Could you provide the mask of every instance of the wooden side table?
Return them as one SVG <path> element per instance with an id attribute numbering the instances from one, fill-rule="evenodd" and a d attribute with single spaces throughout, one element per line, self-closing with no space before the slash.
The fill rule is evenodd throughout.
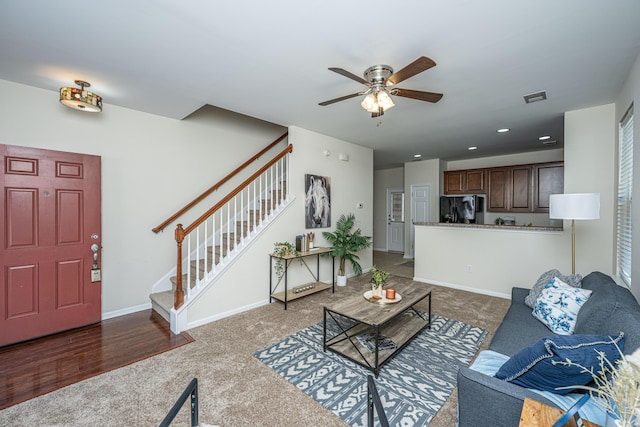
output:
<path id="1" fill-rule="evenodd" d="M 286 311 L 288 302 L 300 298 L 331 288 L 335 294 L 335 266 L 334 257 L 331 255 L 332 273 L 332 278 L 331 283 L 325 283 L 320 281 L 320 255 L 329 253 L 333 250 L 329 247 L 320 247 L 308 251 L 304 251 L 284 256 L 278 256 L 273 253 L 269 254 L 270 260 L 270 274 L 269 285 L 270 303 L 275 299 L 284 303 L 284 308 Z M 312 276 L 314 281 L 293 288 L 289 288 L 288 279 L 288 270 L 290 263 L 294 260 L 299 260 Z M 283 276 L 279 278 L 278 282 L 274 285 L 273 280 L 273 258 L 279 258 L 284 264 L 284 272 Z M 314 273 L 307 264 L 304 258 L 316 256 L 316 272 Z M 278 292 L 277 290 L 282 280 L 284 283 L 284 290 Z"/>
<path id="2" fill-rule="evenodd" d="M 519 427 L 551 427 L 558 419 L 564 415 L 564 411 L 529 398 L 525 398 L 524 404 L 522 409 Z M 591 422 L 583 419 L 584 427 L 602 427 L 597 424 Z M 565 427 L 577 427 L 574 419 L 570 419 L 565 425 Z"/>

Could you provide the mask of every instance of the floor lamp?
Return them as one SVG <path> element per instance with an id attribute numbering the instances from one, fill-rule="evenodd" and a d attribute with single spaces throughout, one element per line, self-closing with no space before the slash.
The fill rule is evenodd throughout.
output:
<path id="1" fill-rule="evenodd" d="M 591 220 L 600 218 L 600 193 L 579 193 L 575 194 L 554 194 L 550 195 L 549 206 L 549 219 L 563 219 L 571 220 L 572 232 L 572 274 L 575 274 L 575 220 Z"/>

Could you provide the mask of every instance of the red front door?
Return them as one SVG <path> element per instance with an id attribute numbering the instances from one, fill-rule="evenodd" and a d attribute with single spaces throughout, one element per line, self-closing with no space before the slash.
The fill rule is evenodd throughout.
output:
<path id="1" fill-rule="evenodd" d="M 101 321 L 101 277 L 95 269 L 92 248 L 99 249 L 101 240 L 101 158 L 96 156 L 4 145 L 0 145 L 2 164 L 0 204 L 0 262 L 2 270 L 0 276 L 0 346 L 25 340 Z M 102 268 L 98 249 L 97 265 Z"/>

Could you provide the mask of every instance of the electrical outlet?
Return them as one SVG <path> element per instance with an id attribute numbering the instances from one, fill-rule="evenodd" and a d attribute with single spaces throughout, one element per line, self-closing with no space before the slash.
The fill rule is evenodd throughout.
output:
<path id="1" fill-rule="evenodd" d="M 468 273 L 472 273 L 473 269 L 472 265 L 471 264 L 467 264 L 466 267 L 466 272 Z"/>

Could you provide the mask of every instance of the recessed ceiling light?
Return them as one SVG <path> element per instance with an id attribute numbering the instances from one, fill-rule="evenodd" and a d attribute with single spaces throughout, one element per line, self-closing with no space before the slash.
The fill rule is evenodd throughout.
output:
<path id="1" fill-rule="evenodd" d="M 468 147 L 468 150 L 475 150 L 479 147 L 475 146 L 472 146 Z"/>
<path id="2" fill-rule="evenodd" d="M 508 128 L 502 128 L 497 130 L 498 133 L 503 133 L 508 132 L 511 130 Z"/>
<path id="3" fill-rule="evenodd" d="M 541 141 L 547 140 L 551 138 L 550 136 L 546 135 L 544 136 L 540 136 L 539 139 Z"/>
<path id="4" fill-rule="evenodd" d="M 414 154 L 413 157 L 415 158 L 419 158 L 423 156 L 420 154 Z"/>

